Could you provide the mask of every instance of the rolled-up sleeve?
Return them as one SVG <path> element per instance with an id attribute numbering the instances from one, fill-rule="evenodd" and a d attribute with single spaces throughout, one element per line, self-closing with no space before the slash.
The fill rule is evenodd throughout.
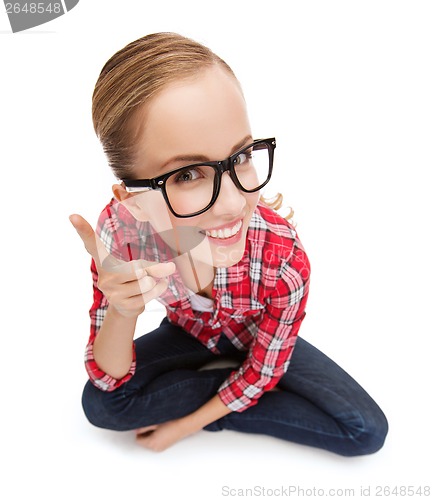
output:
<path id="1" fill-rule="evenodd" d="M 126 382 L 132 377 L 136 369 L 136 360 L 135 345 L 132 343 L 133 353 L 133 360 L 127 374 L 120 379 L 115 379 L 99 368 L 94 358 L 93 351 L 94 342 L 104 320 L 108 305 L 108 301 L 102 292 L 98 287 L 98 274 L 94 260 L 92 258 L 91 269 L 93 288 L 93 303 L 89 311 L 90 319 L 90 336 L 85 351 L 84 359 L 85 367 L 91 382 L 98 388 L 104 391 L 113 391 Z M 116 232 L 117 228 L 116 218 L 117 214 L 113 212 L 111 204 L 104 209 L 99 218 L 96 233 L 103 243 L 109 253 L 118 259 L 129 260 L 122 255 L 118 242 L 120 238 Z"/>
<path id="2" fill-rule="evenodd" d="M 93 295 L 94 299 L 93 304 L 89 312 L 90 316 L 90 336 L 85 351 L 84 359 L 85 367 L 91 382 L 98 388 L 104 391 L 113 391 L 126 382 L 132 377 L 136 369 L 136 362 L 135 345 L 132 343 L 133 351 L 133 360 L 127 374 L 120 379 L 115 379 L 99 368 L 94 358 L 93 351 L 93 347 L 95 339 L 102 324 L 108 307 L 108 302 L 106 298 L 97 286 L 97 270 L 94 262 L 92 259 L 91 269 L 93 280 Z"/>
<path id="3" fill-rule="evenodd" d="M 305 309 L 308 297 L 310 268 L 308 258 L 302 248 L 296 248 L 289 260 L 282 264 L 276 285 L 267 298 L 262 318 L 246 359 L 239 369 L 231 373 L 230 377 L 221 385 L 218 392 L 219 396 L 225 405 L 233 411 L 241 412 L 256 404 L 263 393 L 275 387 L 288 368 L 300 326 L 305 316 Z"/>

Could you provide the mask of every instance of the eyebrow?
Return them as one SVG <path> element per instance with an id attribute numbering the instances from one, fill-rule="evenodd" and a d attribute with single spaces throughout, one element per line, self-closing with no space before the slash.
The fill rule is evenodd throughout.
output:
<path id="1" fill-rule="evenodd" d="M 166 167 L 172 163 L 178 162 L 197 163 L 211 161 L 210 158 L 204 155 L 196 154 L 191 154 L 187 155 L 179 155 L 171 158 L 164 163 L 158 170 L 163 171 Z M 248 144 L 253 142 L 253 137 L 249 134 L 232 147 L 229 157 L 230 156 L 240 149 Z"/>

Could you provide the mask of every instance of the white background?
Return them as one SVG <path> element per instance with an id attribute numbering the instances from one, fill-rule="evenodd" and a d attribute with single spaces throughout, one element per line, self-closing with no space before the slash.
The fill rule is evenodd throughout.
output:
<path id="1" fill-rule="evenodd" d="M 261 486 L 274 491 L 279 487 L 354 488 L 359 499 L 361 487 L 381 485 L 401 486 L 430 484 L 431 429 L 430 396 L 431 226 L 430 189 L 432 113 L 432 4 L 428 1 L 288 1 L 220 0 L 212 2 L 186 0 L 144 1 L 82 0 L 69 14 L 23 33 L 12 34 L 5 12 L 0 12 L 0 117 L 2 308 L 2 436 L 0 444 L 5 463 L 0 488 L 9 492 L 3 498 L 156 499 L 162 498 L 219 499 L 225 486 L 235 489 Z M 176 31 L 210 46 L 231 65 L 243 85 L 255 136 L 277 136 L 275 191 L 283 191 L 287 204 L 294 208 L 297 229 L 312 262 L 312 288 L 301 335 L 335 359 L 369 391 L 382 407 L 391 424 L 386 446 L 374 456 L 347 458 L 261 436 L 200 432 L 159 455 L 135 446 L 132 433 L 118 434 L 93 428 L 84 418 L 79 401 L 86 378 L 82 356 L 88 335 L 88 309 L 91 303 L 89 258 L 68 219 L 69 213 L 79 212 L 93 224 L 111 195 L 112 177 L 91 125 L 91 94 L 101 67 L 114 52 L 133 40 L 154 31 Z M 147 312 L 142 325 L 150 330 L 163 316 L 158 304 Z"/>

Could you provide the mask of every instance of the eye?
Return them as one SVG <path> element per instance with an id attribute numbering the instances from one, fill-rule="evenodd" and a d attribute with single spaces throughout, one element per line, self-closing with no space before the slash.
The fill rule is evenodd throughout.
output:
<path id="1" fill-rule="evenodd" d="M 248 150 L 239 154 L 236 157 L 233 162 L 234 166 L 246 165 L 252 158 L 252 150 Z"/>
<path id="2" fill-rule="evenodd" d="M 200 173 L 197 169 L 193 169 L 189 168 L 181 171 L 176 174 L 175 177 L 174 181 L 177 183 L 183 183 L 192 181 L 197 179 L 201 177 Z"/>

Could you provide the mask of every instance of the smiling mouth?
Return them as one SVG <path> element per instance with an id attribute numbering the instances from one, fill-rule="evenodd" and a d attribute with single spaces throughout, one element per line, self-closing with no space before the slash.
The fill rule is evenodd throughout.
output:
<path id="1" fill-rule="evenodd" d="M 239 220 L 234 226 L 230 228 L 207 230 L 205 232 L 206 236 L 208 237 L 220 239 L 227 239 L 232 237 L 236 235 L 240 230 L 242 226 L 242 220 Z"/>

